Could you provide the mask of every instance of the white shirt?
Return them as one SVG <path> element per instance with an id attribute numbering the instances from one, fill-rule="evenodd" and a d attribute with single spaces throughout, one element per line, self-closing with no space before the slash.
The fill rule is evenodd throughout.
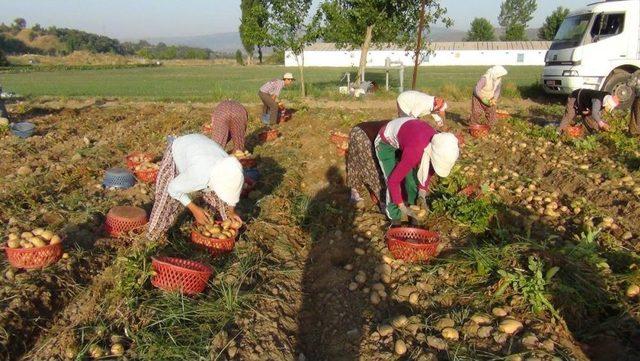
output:
<path id="1" fill-rule="evenodd" d="M 386 143 L 392 146 L 397 149 L 399 149 L 399 142 L 397 138 L 399 132 L 401 128 L 407 121 L 416 119 L 413 117 L 403 117 L 392 120 L 387 124 L 384 129 L 383 136 Z"/>
<path id="2" fill-rule="evenodd" d="M 220 145 L 202 134 L 191 134 L 176 138 L 173 142 L 172 147 L 173 159 L 177 168 L 178 174 L 169 184 L 167 189 L 170 196 L 178 201 L 185 206 L 192 202 L 188 194 L 197 191 L 203 190 L 207 188 L 212 172 L 213 167 L 220 161 L 229 156 Z"/>
<path id="3" fill-rule="evenodd" d="M 434 108 L 434 101 L 435 97 L 429 95 L 418 91 L 410 90 L 409 91 L 405 91 L 398 96 L 397 101 L 399 108 L 406 116 L 415 117 L 415 118 L 425 116 L 431 114 Z"/>

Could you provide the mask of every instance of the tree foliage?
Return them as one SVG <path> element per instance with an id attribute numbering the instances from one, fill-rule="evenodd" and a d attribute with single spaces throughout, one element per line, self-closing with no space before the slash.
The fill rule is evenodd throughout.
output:
<path id="1" fill-rule="evenodd" d="M 506 28 L 506 30 L 504 38 L 505 41 L 524 41 L 528 40 L 526 34 L 526 29 L 524 25 L 520 24 L 512 24 Z"/>
<path id="2" fill-rule="evenodd" d="M 27 25 L 27 23 L 25 19 L 23 18 L 17 18 L 15 19 L 14 20 L 14 26 L 18 29 L 25 29 Z"/>
<path id="3" fill-rule="evenodd" d="M 476 18 L 471 22 L 471 27 L 466 36 L 465 41 L 496 41 L 496 36 L 494 28 L 490 22 L 485 18 Z"/>
<path id="4" fill-rule="evenodd" d="M 251 59 L 256 48 L 258 49 L 259 62 L 262 62 L 262 48 L 268 41 L 268 35 L 266 25 L 268 21 L 268 13 L 265 4 L 265 0 L 241 0 L 241 12 L 242 10 L 241 22 L 239 29 L 240 36 L 245 50 Z"/>
<path id="5" fill-rule="evenodd" d="M 505 0 L 501 6 L 501 11 L 498 18 L 500 26 L 507 28 L 517 25 L 522 25 L 525 29 L 528 22 L 532 19 L 533 15 L 537 8 L 537 0 Z M 514 31 L 518 29 L 515 27 Z"/>
<path id="6" fill-rule="evenodd" d="M 569 9 L 560 6 L 549 15 L 546 19 L 543 25 L 539 30 L 538 35 L 539 39 L 549 41 L 553 40 L 560 26 L 569 13 Z"/>
<path id="7" fill-rule="evenodd" d="M 0 66 L 8 66 L 9 64 L 9 63 L 3 51 L 0 48 Z"/>

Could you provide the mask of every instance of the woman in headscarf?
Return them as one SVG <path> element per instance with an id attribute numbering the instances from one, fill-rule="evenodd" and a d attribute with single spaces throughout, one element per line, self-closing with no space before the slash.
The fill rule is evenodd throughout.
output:
<path id="1" fill-rule="evenodd" d="M 351 194 L 350 198 L 351 202 L 356 203 L 363 200 L 359 191 L 368 191 L 372 198 L 375 198 L 374 202 L 381 205 L 380 201 L 384 199 L 384 181 L 381 170 L 376 158 L 374 143 L 377 136 L 381 128 L 385 126 L 389 121 L 386 120 L 382 121 L 371 121 L 361 123 L 352 128 L 349 134 L 348 150 L 346 162 L 347 184 L 351 189 Z"/>
<path id="2" fill-rule="evenodd" d="M 236 158 L 227 154 L 222 147 L 202 134 L 191 134 L 176 138 L 168 146 L 161 163 L 156 185 L 156 192 L 154 205 L 151 214 L 147 234 L 149 238 L 155 239 L 168 230 L 184 207 L 190 210 L 198 224 L 207 224 L 213 220 L 210 214 L 191 200 L 188 194 L 198 191 L 204 191 L 203 197 L 206 203 L 218 212 L 223 221 L 229 218 L 239 219 L 234 208 L 239 200 L 241 190 L 244 180 L 242 166 Z"/>
<path id="3" fill-rule="evenodd" d="M 487 71 L 480 79 L 477 83 L 473 93 L 472 102 L 472 107 L 470 121 L 471 124 L 478 124 L 479 119 L 483 116 L 485 116 L 489 125 L 491 126 L 495 125 L 497 119 L 496 114 L 497 107 L 496 105 L 501 93 L 502 77 L 508 74 L 507 70 L 502 66 L 494 66 Z"/>
<path id="4" fill-rule="evenodd" d="M 397 99 L 398 117 L 407 117 L 420 118 L 431 114 L 439 128 L 443 125 L 448 105 L 443 98 L 433 96 L 417 91 L 410 90 L 402 92 Z"/>
<path id="5" fill-rule="evenodd" d="M 386 182 L 386 213 L 394 225 L 400 224 L 403 216 L 417 219 L 416 215 L 407 205 L 415 204 L 418 198 L 424 204 L 430 180 L 434 173 L 442 177 L 447 177 L 459 155 L 458 139 L 452 133 L 437 133 L 434 128 L 422 121 L 408 117 L 393 120 L 380 129 L 375 142 L 376 154 Z M 401 153 L 400 158 L 396 158 L 397 150 Z M 405 199 L 403 195 L 402 183 L 404 182 Z"/>
<path id="6" fill-rule="evenodd" d="M 245 151 L 245 137 L 248 120 L 248 113 L 244 106 L 237 101 L 229 100 L 225 100 L 218 104 L 213 110 L 211 118 L 211 135 L 213 140 L 224 149 L 229 141 L 233 141 L 233 151 Z"/>
<path id="7" fill-rule="evenodd" d="M 592 132 L 599 131 L 608 131 L 610 128 L 609 124 L 602 118 L 602 110 L 612 112 L 619 104 L 619 99 L 607 92 L 588 89 L 577 89 L 568 97 L 564 115 L 557 132 L 562 132 L 574 123 L 576 117 L 580 115 L 585 126 Z"/>

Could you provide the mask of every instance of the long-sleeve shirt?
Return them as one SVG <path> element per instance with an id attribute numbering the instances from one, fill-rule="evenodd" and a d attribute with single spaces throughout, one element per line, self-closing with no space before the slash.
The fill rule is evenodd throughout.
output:
<path id="1" fill-rule="evenodd" d="M 482 91 L 482 90 L 486 85 L 487 81 L 485 77 L 481 77 L 479 81 L 478 81 L 474 90 L 474 95 L 478 96 L 479 98 Z M 494 99 L 498 99 L 500 97 L 501 93 L 501 84 L 502 86 L 501 82 L 496 88 L 494 92 L 493 97 Z"/>
<path id="2" fill-rule="evenodd" d="M 169 184 L 167 190 L 170 196 L 178 201 L 185 206 L 192 202 L 188 194 L 190 193 L 206 189 L 212 174 L 212 168 L 216 163 L 229 156 L 219 145 L 212 140 L 201 134 L 191 134 L 176 138 L 173 142 L 172 147 L 173 158 L 179 175 L 173 179 Z"/>
<path id="3" fill-rule="evenodd" d="M 260 89 L 260 91 L 270 95 L 278 97 L 280 93 L 284 86 L 284 80 L 280 79 L 274 79 L 264 84 Z"/>
<path id="4" fill-rule="evenodd" d="M 417 119 L 405 118 L 399 118 L 391 122 L 384 128 L 380 131 L 381 140 L 397 149 L 401 150 L 401 158 L 387 179 L 387 184 L 391 199 L 396 204 L 403 204 L 401 184 L 413 169 L 419 167 L 424 153 L 425 148 L 429 145 L 431 140 L 436 133 L 436 130 L 426 123 Z M 427 190 L 434 169 L 430 169 L 428 178 L 425 183 L 420 183 L 418 188 Z"/>
<path id="5" fill-rule="evenodd" d="M 577 89 L 569 97 L 575 99 L 574 106 L 576 113 L 583 115 L 590 115 L 596 122 L 600 123 L 604 122 L 601 115 L 601 111 L 603 106 L 603 101 L 606 96 L 611 94 L 607 92 L 587 89 Z"/>

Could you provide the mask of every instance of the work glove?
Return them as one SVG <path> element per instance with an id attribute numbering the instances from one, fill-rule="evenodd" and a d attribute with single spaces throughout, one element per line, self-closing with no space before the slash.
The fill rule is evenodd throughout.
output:
<path id="1" fill-rule="evenodd" d="M 403 215 L 407 217 L 417 221 L 418 219 L 418 218 L 414 211 L 406 206 L 406 205 L 403 204 L 398 206 Z"/>
<path id="2" fill-rule="evenodd" d="M 428 190 L 420 189 L 419 191 L 418 198 L 416 203 L 418 203 L 416 205 L 423 209 L 427 210 L 428 209 L 426 201 L 427 191 Z"/>

